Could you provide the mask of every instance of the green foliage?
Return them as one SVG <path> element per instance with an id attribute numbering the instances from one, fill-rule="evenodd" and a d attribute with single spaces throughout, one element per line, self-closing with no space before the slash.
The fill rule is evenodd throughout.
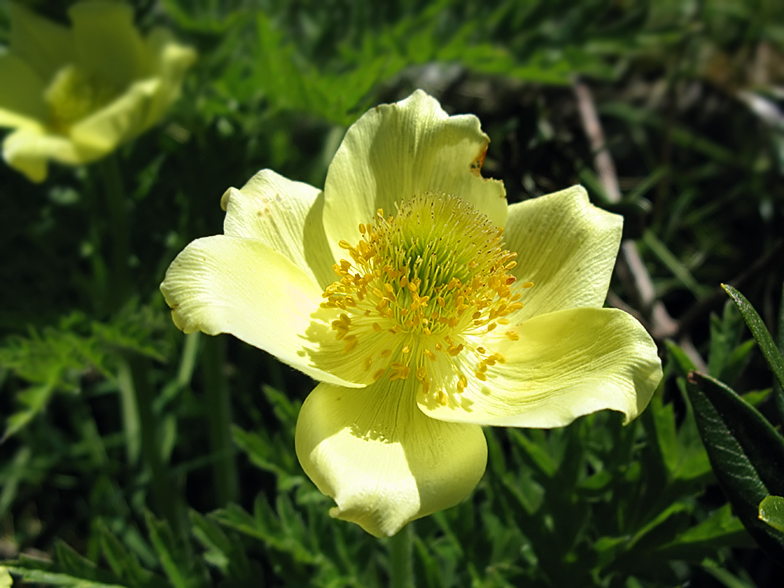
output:
<path id="1" fill-rule="evenodd" d="M 777 496 L 768 496 L 760 503 L 759 510 L 759 518 L 770 526 L 779 531 L 784 532 L 784 498 Z"/>
<path id="2" fill-rule="evenodd" d="M 759 412 L 746 403 L 730 389 L 713 378 L 693 372 L 688 387 L 690 398 L 695 410 L 698 424 L 716 475 L 724 491 L 741 520 L 763 549 L 777 560 L 784 555 L 784 536 L 760 521 L 758 515 L 760 502 L 770 494 L 784 494 L 784 481 L 781 476 L 779 465 L 784 458 L 784 440 Z"/>
<path id="3" fill-rule="evenodd" d="M 625 239 L 634 240 L 653 282 L 651 295 L 640 297 L 621 267 L 609 303 L 629 307 L 662 342 L 667 377 L 641 418 L 624 428 L 615 414 L 595 414 L 560 430 L 488 430 L 489 467 L 476 492 L 461 505 L 415 522 L 410 532 L 413 576 L 420 587 L 597 586 L 603 587 L 762 586 L 775 580 L 772 564 L 756 551 L 733 551 L 754 546 L 752 536 L 777 555 L 781 548 L 781 482 L 771 461 L 781 451 L 780 436 L 766 421 L 784 417 L 781 353 L 784 348 L 784 303 L 778 314 L 778 352 L 761 319 L 773 325 L 781 281 L 784 139 L 779 92 L 784 34 L 784 4 L 775 0 L 709 0 L 701 3 L 504 0 L 478 2 L 395 0 L 389 2 L 249 0 L 132 1 L 141 27 L 165 24 L 199 50 L 199 61 L 187 79 L 182 98 L 164 123 L 115 154 L 126 194 L 118 211 L 126 226 L 113 225 L 99 168 L 52 167 L 48 183 L 36 187 L 0 165 L 0 247 L 5 253 L 0 275 L 0 413 L 5 421 L 0 453 L 0 533 L 0 586 L 11 585 L 7 570 L 30 585 L 129 587 L 389 586 L 396 547 L 328 515 L 331 504 L 303 474 L 294 451 L 294 427 L 301 402 L 313 384 L 256 350 L 236 342 L 183 335 L 171 325 L 157 288 L 170 261 L 191 239 L 221 232 L 220 195 L 264 167 L 319 187 L 346 127 L 371 106 L 403 97 L 418 86 L 438 96 L 449 112 L 476 112 L 492 141 L 484 174 L 504 180 L 510 203 L 583 181 L 596 202 L 625 217 Z M 623 198 L 611 203 L 569 85 L 576 76 L 589 81 Z M 36 0 L 30 5 L 64 22 L 65 4 Z M 722 310 L 721 282 L 739 283 L 760 314 L 736 290 Z M 7 14 L 0 10 L 0 44 L 9 39 Z M 118 274 L 129 276 L 132 291 L 116 294 Z M 663 303 L 676 323 L 661 322 L 656 303 Z M 758 347 L 775 375 L 772 389 Z M 744 319 L 755 339 L 745 339 Z"/>
<path id="4" fill-rule="evenodd" d="M 778 348 L 759 315 L 744 296 L 730 285 L 721 285 L 731 297 L 749 328 L 778 384 L 778 397 L 779 407 L 784 406 L 784 401 L 782 397 L 784 385 L 784 353 Z M 784 318 L 784 303 L 779 311 Z M 779 417 L 784 423 L 784 411 Z M 784 337 L 784 333 L 780 335 Z"/>
<path id="5" fill-rule="evenodd" d="M 56 328 L 31 329 L 27 337 L 13 336 L 8 338 L 0 351 L 0 365 L 30 385 L 17 392 L 17 401 L 22 407 L 8 417 L 3 440 L 15 434 L 28 424 L 30 420 L 46 407 L 52 395 L 57 392 L 77 393 L 81 390 L 80 381 L 90 369 L 105 377 L 112 378 L 118 357 L 125 353 L 136 353 L 160 360 L 164 357 L 165 347 L 156 341 L 155 333 L 163 328 L 163 317 L 149 308 L 128 307 L 107 323 L 91 320 L 82 312 L 75 312 L 61 319 Z"/>
<path id="6" fill-rule="evenodd" d="M 781 532 L 779 505 L 776 495 L 784 493 L 784 480 L 781 476 L 780 464 L 784 462 L 784 437 L 753 407 L 722 382 L 697 372 L 690 372 L 687 389 L 695 412 L 698 425 L 715 473 L 727 497 L 743 523 L 762 548 L 779 562 L 784 555 L 784 536 Z M 780 385 L 784 380 L 784 359 L 758 314 L 744 296 L 731 286 L 723 285 L 749 328 Z M 719 344 L 716 348 L 723 356 L 727 356 L 727 336 L 718 336 Z M 725 326 L 730 322 L 725 311 Z"/>

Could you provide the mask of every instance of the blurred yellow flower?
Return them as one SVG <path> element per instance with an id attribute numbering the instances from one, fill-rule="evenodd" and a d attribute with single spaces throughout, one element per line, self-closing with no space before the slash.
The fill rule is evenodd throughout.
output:
<path id="1" fill-rule="evenodd" d="M 156 28 L 144 39 L 133 24 L 133 12 L 130 6 L 118 2 L 86 1 L 75 4 L 68 12 L 73 25 L 70 29 L 48 20 L 15 3 L 10 3 L 11 33 L 9 51 L 0 55 L 0 125 L 17 129 L 3 141 L 3 155 L 8 164 L 25 174 L 31 181 L 40 182 L 46 178 L 48 159 L 70 165 L 79 165 L 99 159 L 156 123 L 179 94 L 185 72 L 195 59 L 195 51 L 176 43 L 168 31 Z"/>
<path id="2" fill-rule="evenodd" d="M 487 448 L 481 425 L 557 427 L 604 408 L 621 411 L 628 423 L 644 409 L 663 375 L 655 344 L 642 326 L 626 312 L 602 308 L 621 238 L 622 218 L 593 207 L 581 186 L 508 206 L 502 182 L 481 178 L 480 170 L 489 141 L 474 115 L 447 116 L 436 100 L 419 90 L 399 103 L 379 106 L 362 116 L 348 131 L 329 168 L 324 192 L 263 169 L 240 190 L 232 188 L 223 195 L 224 234 L 195 240 L 171 264 L 161 288 L 177 326 L 185 332 L 230 333 L 321 381 L 304 402 L 297 424 L 296 449 L 302 467 L 320 490 L 338 503 L 331 515 L 355 522 L 376 536 L 391 536 L 411 520 L 457 504 L 473 490 L 486 470 Z"/>

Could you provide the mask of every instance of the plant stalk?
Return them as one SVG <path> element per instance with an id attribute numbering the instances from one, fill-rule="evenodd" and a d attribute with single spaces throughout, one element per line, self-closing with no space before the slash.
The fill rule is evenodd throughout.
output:
<path id="1" fill-rule="evenodd" d="M 391 588 L 414 588 L 413 565 L 412 555 L 413 547 L 413 524 L 409 523 L 395 535 L 389 539 L 390 574 L 391 578 L 390 584 Z"/>
<path id="2" fill-rule="evenodd" d="M 223 507 L 237 498 L 238 479 L 231 432 L 231 409 L 224 369 L 225 361 L 225 339 L 221 337 L 205 337 L 204 341 L 203 368 L 205 391 L 205 405 L 211 451 L 213 459 L 213 485 L 217 506 Z"/>

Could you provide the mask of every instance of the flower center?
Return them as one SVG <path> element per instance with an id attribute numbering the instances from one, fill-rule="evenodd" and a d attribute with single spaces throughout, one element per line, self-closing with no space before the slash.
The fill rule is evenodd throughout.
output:
<path id="1" fill-rule="evenodd" d="M 69 64 L 59 70 L 49 85 L 45 93 L 45 99 L 49 107 L 50 119 L 50 124 L 57 132 L 66 133 L 72 125 L 103 107 L 119 95 L 120 91 L 118 85 L 106 79 L 94 74 L 89 74 L 73 64 Z"/>
<path id="2" fill-rule="evenodd" d="M 522 307 L 519 294 L 510 290 L 516 279 L 508 272 L 516 265 L 516 254 L 503 248 L 502 230 L 468 203 L 457 197 L 428 191 L 397 207 L 397 215 L 385 217 L 381 209 L 371 223 L 358 225 L 362 238 L 355 247 L 343 240 L 338 244 L 349 253 L 351 260 L 342 259 L 333 268 L 339 279 L 325 289 L 323 307 L 342 311 L 332 325 L 336 338 L 345 342 L 343 350 L 346 354 L 361 353 L 366 371 L 371 371 L 376 382 L 386 376 L 391 380 L 416 378 L 420 394 L 429 395 L 443 405 L 466 388 L 470 376 L 485 382 L 488 367 L 505 361 L 504 357 L 481 344 L 496 327 L 512 340 L 518 340 L 516 331 L 509 329 L 507 315 Z"/>

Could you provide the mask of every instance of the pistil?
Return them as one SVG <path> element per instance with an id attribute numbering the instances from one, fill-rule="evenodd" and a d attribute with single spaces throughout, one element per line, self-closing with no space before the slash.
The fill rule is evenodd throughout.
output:
<path id="1" fill-rule="evenodd" d="M 331 324 L 337 340 L 345 341 L 344 353 L 362 353 L 364 369 L 377 381 L 386 376 L 391 381 L 415 377 L 420 394 L 430 395 L 443 406 L 468 387 L 468 375 L 481 381 L 487 381 L 488 368 L 506 361 L 501 354 L 487 349 L 481 343 L 490 333 L 503 332 L 513 342 L 520 338 L 505 318 L 523 306 L 511 271 L 515 266 L 516 254 L 504 248 L 501 228 L 495 226 L 470 204 L 453 195 L 429 192 L 417 196 L 397 207 L 397 214 L 386 216 L 380 209 L 371 222 L 359 225 L 360 241 L 355 245 L 340 240 L 339 245 L 350 257 L 332 266 L 338 279 L 324 290 L 322 307 L 336 310 L 338 316 Z M 528 281 L 521 288 L 534 286 Z"/>

